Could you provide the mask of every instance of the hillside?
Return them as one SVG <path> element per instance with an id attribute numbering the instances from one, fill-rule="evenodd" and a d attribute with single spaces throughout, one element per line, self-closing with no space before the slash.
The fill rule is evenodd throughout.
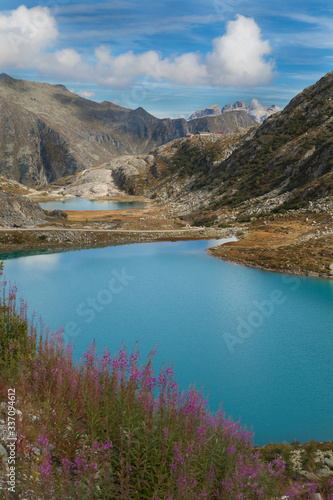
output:
<path id="1" fill-rule="evenodd" d="M 182 203 L 182 198 L 185 197 L 185 203 L 197 209 L 201 204 L 201 200 L 207 204 L 210 202 L 209 189 L 202 184 L 202 179 L 212 162 L 226 159 L 245 140 L 253 134 L 253 127 L 249 132 L 245 129 L 240 129 L 236 132 L 223 134 L 211 134 L 207 136 L 177 139 L 159 147 L 147 154 L 141 155 L 127 155 L 114 159 L 97 169 L 90 169 L 55 181 L 45 189 L 50 195 L 71 196 L 82 196 L 90 198 L 105 196 L 123 196 L 124 194 L 149 197 L 153 199 L 175 203 L 179 209 Z M 204 188 L 199 192 L 198 187 Z"/>
<path id="2" fill-rule="evenodd" d="M 333 73 L 329 73 L 313 86 L 307 88 L 292 100 L 284 110 L 268 118 L 261 126 L 242 133 L 227 134 L 221 138 L 214 136 L 197 140 L 178 141 L 157 149 L 153 154 L 156 161 L 149 171 L 155 180 L 154 185 L 146 181 L 146 194 L 180 204 L 188 213 L 196 209 L 236 208 L 246 214 L 301 208 L 311 204 L 327 211 L 333 208 Z"/>
<path id="3" fill-rule="evenodd" d="M 231 131 L 240 126 L 245 127 L 252 126 L 254 122 L 245 112 L 236 112 L 229 116 L 207 117 L 189 123 L 184 119 L 158 119 L 148 113 L 142 108 L 132 110 L 118 106 L 110 102 L 99 103 L 85 99 L 69 91 L 62 85 L 52 85 L 13 79 L 7 75 L 0 74 L 0 174 L 29 186 L 44 185 L 55 180 L 88 168 L 93 168 L 121 155 L 147 153 L 151 150 L 174 139 L 184 137 L 187 132 L 206 131 Z"/>
<path id="4" fill-rule="evenodd" d="M 146 196 L 170 204 L 182 214 L 189 214 L 199 211 L 213 211 L 221 209 L 235 210 L 246 216 L 308 207 L 326 211 L 333 210 L 333 72 L 295 97 L 283 111 L 270 117 L 261 126 L 230 133 L 179 139 L 157 148 L 147 155 L 121 157 L 106 164 L 104 168 L 111 180 L 110 195 L 113 188 L 130 194 Z M 62 194 L 70 194 L 71 180 Z M 74 180 L 75 185 L 82 186 L 84 178 Z M 78 190 L 74 194 L 94 194 Z M 89 171 L 90 182 L 95 174 Z M 220 117 L 216 116 L 209 119 L 214 120 Z"/>
<path id="5" fill-rule="evenodd" d="M 283 208 L 300 208 L 307 205 L 310 201 L 326 200 L 332 204 L 333 186 L 333 100 L 333 73 L 329 73 L 313 86 L 307 88 L 292 100 L 283 111 L 267 119 L 264 124 L 255 131 L 252 139 L 243 144 L 241 148 L 233 153 L 229 159 L 211 170 L 208 180 L 214 187 L 218 185 L 216 205 L 238 206 L 243 202 L 252 198 L 263 196 L 273 197 L 280 196 L 276 203 L 283 202 Z"/>

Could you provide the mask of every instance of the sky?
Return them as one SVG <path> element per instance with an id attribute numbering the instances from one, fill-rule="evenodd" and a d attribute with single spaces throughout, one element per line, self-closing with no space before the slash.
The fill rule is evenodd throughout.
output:
<path id="1" fill-rule="evenodd" d="M 64 85 L 72 91 L 86 98 L 100 102 L 106 100 L 133 109 L 141 106 L 154 115 L 160 117 L 187 117 L 194 111 L 215 104 L 221 106 L 241 100 L 249 104 L 254 97 L 264 105 L 275 104 L 282 108 L 298 93 L 308 86 L 313 84 L 333 68 L 333 4 L 331 0 L 198 0 L 123 0 L 100 0 L 93 3 L 89 0 L 25 0 L 2 0 L 0 6 L 0 71 L 16 78 Z"/>

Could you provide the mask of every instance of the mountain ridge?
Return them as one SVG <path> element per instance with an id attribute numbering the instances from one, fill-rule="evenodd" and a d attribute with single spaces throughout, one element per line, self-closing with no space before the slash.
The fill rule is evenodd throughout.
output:
<path id="1" fill-rule="evenodd" d="M 189 120 L 200 118 L 207 116 L 215 116 L 229 112 L 234 111 L 241 111 L 245 112 L 254 119 L 257 123 L 261 124 L 271 115 L 282 110 L 274 104 L 269 106 L 262 106 L 257 99 L 252 99 L 250 105 L 246 104 L 241 100 L 236 101 L 233 105 L 229 104 L 226 105 L 221 108 L 216 104 L 203 109 L 195 111 L 188 119 Z"/>
<path id="2" fill-rule="evenodd" d="M 3 73 L 0 79 L 0 173 L 24 184 L 33 186 L 46 184 L 66 175 L 72 175 L 78 171 L 99 166 L 114 157 L 130 154 L 142 154 L 174 139 L 184 137 L 186 133 L 200 130 L 215 131 L 219 130 L 228 131 L 241 127 L 252 126 L 256 123 L 244 113 L 234 113 L 232 117 L 212 117 L 194 121 L 189 125 L 185 119 L 158 119 L 140 107 L 134 111 L 105 101 L 100 104 L 77 95 L 67 90 L 65 86 L 14 79 Z"/>
<path id="3" fill-rule="evenodd" d="M 148 162 L 145 158 L 131 157 L 117 159 L 117 166 L 111 164 L 110 168 L 122 173 L 117 176 L 122 179 L 121 189 L 125 189 L 129 194 L 144 195 L 170 204 L 187 214 L 197 211 L 236 210 L 245 216 L 294 209 L 311 208 L 333 212 L 333 72 L 327 74 L 317 83 L 307 88 L 292 100 L 284 110 L 269 117 L 261 126 L 240 132 L 175 140 L 152 151 Z M 146 162 L 133 176 L 128 165 L 137 160 Z"/>

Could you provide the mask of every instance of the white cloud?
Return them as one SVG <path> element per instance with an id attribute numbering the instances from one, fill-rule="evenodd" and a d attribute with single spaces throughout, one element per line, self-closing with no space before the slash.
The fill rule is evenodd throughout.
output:
<path id="1" fill-rule="evenodd" d="M 95 95 L 95 93 L 91 91 L 82 90 L 84 91 L 79 91 L 78 94 L 79 95 L 82 97 L 87 98 L 85 99 L 90 99 L 94 97 Z"/>
<path id="2" fill-rule="evenodd" d="M 213 50 L 204 59 L 199 53 L 189 53 L 164 59 L 157 51 L 150 51 L 136 56 L 132 51 L 113 58 L 110 50 L 103 45 L 94 51 L 97 61 L 97 73 L 101 79 L 99 83 L 120 87 L 124 87 L 134 84 L 138 77 L 149 77 L 156 81 L 165 80 L 176 84 L 189 86 L 208 85 L 223 87 L 231 86 L 246 87 L 269 83 L 272 79 L 274 64 L 272 60 L 268 61 L 264 58 L 272 52 L 269 42 L 262 40 L 260 29 L 254 19 L 238 15 L 235 21 L 229 21 L 226 33 L 213 41 Z"/>
<path id="3" fill-rule="evenodd" d="M 18 67 L 20 68 L 30 66 L 30 62 L 36 65 L 36 60 L 41 53 L 53 42 L 57 39 L 58 35 L 57 25 L 55 19 L 51 15 L 49 9 L 42 7 L 36 7 L 29 9 L 22 5 L 8 14 L 4 14 L 0 13 L 0 64 L 4 67 Z"/>
<path id="4" fill-rule="evenodd" d="M 64 80 L 73 79 L 84 82 L 92 82 L 116 88 L 127 88 L 141 81 L 161 82 L 166 81 L 172 84 L 187 86 L 248 87 L 269 83 L 272 79 L 274 62 L 265 58 L 272 52 L 268 40 L 263 40 L 260 29 L 253 18 L 247 18 L 238 14 L 236 20 L 227 22 L 225 34 L 212 41 L 212 51 L 205 56 L 192 52 L 165 58 L 158 51 L 149 51 L 137 54 L 131 51 L 115 56 L 108 47 L 102 46 L 95 48 L 93 61 L 72 48 L 49 51 L 50 44 L 56 41 L 58 34 L 56 22 L 47 8 L 37 7 L 30 9 L 22 6 L 6 15 L 0 13 L 0 65 L 4 67 L 35 68 L 45 76 Z"/>
<path id="5" fill-rule="evenodd" d="M 271 53 L 271 48 L 269 42 L 262 40 L 260 29 L 253 18 L 248 18 L 238 15 L 236 20 L 228 22 L 226 34 L 218 38 L 213 41 L 213 52 L 207 56 L 207 63 L 211 76 L 211 81 L 214 85 L 229 86 L 252 86 L 270 82 L 272 78 L 273 68 L 273 62 L 265 60 L 265 56 Z"/>
<path id="6" fill-rule="evenodd" d="M 287 12 L 279 14 L 287 18 L 300 23 L 311 26 L 310 32 L 307 26 L 305 30 L 298 29 L 291 32 L 286 31 L 278 33 L 274 35 L 274 43 L 283 46 L 289 46 L 308 47 L 312 49 L 316 48 L 319 49 L 332 49 L 333 47 L 332 31 L 333 27 L 333 17 L 329 15 L 323 16 L 314 16 L 293 12 Z"/>
<path id="7" fill-rule="evenodd" d="M 58 63 L 60 65 L 71 68 L 76 66 L 81 63 L 81 56 L 73 49 L 64 49 L 56 52 L 55 56 Z"/>

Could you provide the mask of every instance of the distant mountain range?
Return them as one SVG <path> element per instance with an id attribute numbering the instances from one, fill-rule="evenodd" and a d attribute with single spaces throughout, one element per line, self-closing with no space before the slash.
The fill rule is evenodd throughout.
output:
<path id="1" fill-rule="evenodd" d="M 44 185 L 60 178 L 88 168 L 96 167 L 122 155 L 147 153 L 153 149 L 174 139 L 181 138 L 189 132 L 194 133 L 198 131 L 216 132 L 220 131 L 229 132 L 241 127 L 250 127 L 257 124 L 245 111 L 235 111 L 224 115 L 203 117 L 189 122 L 184 119 L 158 119 L 141 108 L 133 110 L 118 106 L 110 102 L 99 103 L 85 99 L 69 91 L 62 85 L 53 85 L 14 79 L 5 74 L 0 74 L 0 174 L 29 186 Z"/>
<path id="2" fill-rule="evenodd" d="M 229 104 L 225 105 L 222 109 L 217 105 L 213 105 L 208 107 L 204 109 L 195 111 L 189 118 L 189 120 L 197 119 L 209 116 L 218 116 L 227 112 L 237 111 L 241 111 L 245 112 L 250 116 L 258 123 L 262 124 L 265 119 L 283 109 L 276 106 L 277 105 L 266 106 L 262 106 L 257 99 L 252 99 L 250 105 L 246 104 L 240 100 L 235 102 L 233 105 Z"/>

